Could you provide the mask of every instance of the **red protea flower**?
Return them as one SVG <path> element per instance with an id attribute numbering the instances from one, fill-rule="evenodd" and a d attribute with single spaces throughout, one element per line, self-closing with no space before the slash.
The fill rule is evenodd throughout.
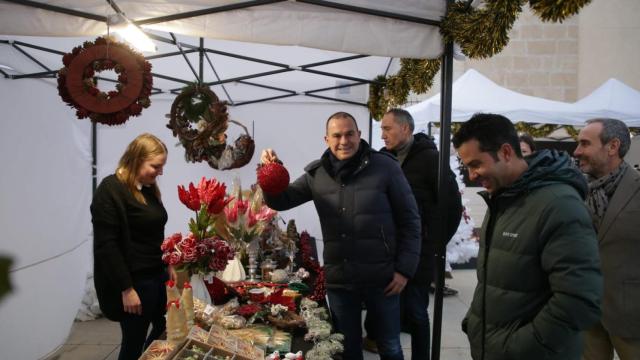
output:
<path id="1" fill-rule="evenodd" d="M 198 188 L 198 193 L 201 201 L 206 205 L 207 211 L 209 214 L 216 215 L 220 213 L 231 200 L 230 198 L 226 198 L 226 185 L 217 181 L 216 179 L 211 179 L 207 180 L 203 177 L 200 182 Z"/>
<path id="2" fill-rule="evenodd" d="M 284 191 L 288 186 L 290 178 L 288 172 L 285 167 L 278 163 L 273 162 L 257 166 L 257 181 L 259 185 L 266 194 L 278 194 Z"/>
<path id="3" fill-rule="evenodd" d="M 178 193 L 180 201 L 190 209 L 197 212 L 200 208 L 200 198 L 198 194 L 198 191 L 192 183 L 190 183 L 188 192 L 182 185 L 178 185 Z"/>

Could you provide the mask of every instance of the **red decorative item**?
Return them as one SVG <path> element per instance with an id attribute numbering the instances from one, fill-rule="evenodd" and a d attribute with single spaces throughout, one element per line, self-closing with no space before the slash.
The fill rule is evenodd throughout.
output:
<path id="1" fill-rule="evenodd" d="M 241 306 L 236 310 L 236 314 L 240 315 L 246 318 L 249 318 L 263 309 L 262 308 L 261 306 L 256 304 L 246 304 Z"/>
<path id="2" fill-rule="evenodd" d="M 276 162 L 272 162 L 267 164 L 258 165 L 257 174 L 257 181 L 259 185 L 266 194 L 275 195 L 281 193 L 288 187 L 290 179 L 289 174 L 285 167 L 281 164 Z"/>
<path id="3" fill-rule="evenodd" d="M 58 73 L 58 92 L 64 102 L 76 109 L 76 116 L 80 119 L 89 117 L 92 121 L 110 125 L 116 125 L 124 123 L 130 116 L 139 116 L 142 109 L 150 106 L 149 96 L 152 89 L 151 65 L 143 56 L 124 44 L 117 42 L 105 37 L 99 37 L 93 42 L 86 41 L 82 47 L 75 47 L 72 52 L 64 55 L 62 59 L 64 66 Z M 96 86 L 97 82 L 96 73 L 106 70 L 114 70 L 118 75 L 116 91 L 101 92 Z"/>
<path id="4" fill-rule="evenodd" d="M 214 304 L 223 304 L 233 297 L 237 295 L 233 289 L 228 286 L 221 280 L 214 276 L 211 281 L 205 280 L 204 282 L 207 289 Z"/>
<path id="5" fill-rule="evenodd" d="M 311 256 L 311 243 L 312 239 L 306 231 L 303 231 L 300 235 L 300 249 L 302 258 L 303 266 L 315 275 L 312 294 L 308 297 L 312 300 L 317 301 L 321 301 L 325 298 L 326 290 L 324 281 L 325 279 L 324 270 L 322 266 L 320 266 L 318 261 Z"/>

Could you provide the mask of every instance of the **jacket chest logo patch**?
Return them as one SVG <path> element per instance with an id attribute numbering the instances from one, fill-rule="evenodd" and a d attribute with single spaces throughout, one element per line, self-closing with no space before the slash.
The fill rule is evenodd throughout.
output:
<path id="1" fill-rule="evenodd" d="M 519 234 L 517 233 L 515 233 L 507 232 L 506 231 L 502 233 L 502 236 L 506 238 L 514 238 L 512 239 L 518 238 Z"/>

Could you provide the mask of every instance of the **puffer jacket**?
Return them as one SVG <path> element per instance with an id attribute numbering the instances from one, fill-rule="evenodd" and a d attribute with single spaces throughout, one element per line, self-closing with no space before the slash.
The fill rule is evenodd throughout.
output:
<path id="1" fill-rule="evenodd" d="M 447 223 L 443 225 L 442 215 L 438 208 L 438 174 L 439 154 L 435 143 L 427 134 L 418 133 L 413 136 L 413 141 L 406 157 L 401 166 L 402 170 L 408 181 L 417 203 L 422 222 L 422 243 L 421 256 L 417 271 L 411 281 L 417 283 L 428 284 L 433 280 L 435 256 L 435 241 L 440 238 L 447 243 L 456 232 L 462 217 L 462 207 L 461 196 L 454 173 L 448 167 L 446 173 L 448 190 L 444 204 L 447 215 Z M 383 147 L 382 152 L 392 152 Z"/>
<path id="2" fill-rule="evenodd" d="M 414 275 L 420 255 L 420 219 L 411 190 L 395 158 L 371 149 L 365 141 L 361 141 L 355 170 L 344 178 L 332 175 L 328 149 L 320 159 L 310 163 L 305 169 L 305 173 L 296 180 L 282 193 L 274 196 L 265 194 L 265 200 L 268 206 L 279 211 L 290 209 L 313 199 L 320 220 L 324 245 L 323 255 L 326 284 L 328 288 L 351 288 L 355 285 L 365 287 L 384 287 L 392 280 L 394 272 L 398 272 L 409 278 Z"/>
<path id="3" fill-rule="evenodd" d="M 602 288 L 597 242 L 588 211 L 583 202 L 587 189 L 585 178 L 571 164 L 568 154 L 544 150 L 527 158 L 530 167 L 515 183 L 491 196 L 487 192 L 481 193 L 489 205 L 481 230 L 477 272 L 478 282 L 470 309 L 463 321 L 463 330 L 468 334 L 473 358 L 485 360 L 542 360 L 546 359 L 569 360 L 580 358 L 583 344 L 580 331 L 586 329 L 599 320 Z"/>

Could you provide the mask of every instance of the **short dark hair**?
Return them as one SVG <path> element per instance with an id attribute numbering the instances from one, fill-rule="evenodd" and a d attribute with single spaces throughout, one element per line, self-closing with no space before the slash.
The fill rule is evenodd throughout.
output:
<path id="1" fill-rule="evenodd" d="M 602 124 L 602 130 L 600 136 L 600 140 L 603 145 L 608 143 L 615 138 L 619 138 L 620 144 L 618 154 L 621 159 L 624 158 L 630 147 L 631 140 L 629 130 L 625 123 L 618 119 L 606 118 L 597 118 L 595 119 L 591 119 L 586 121 L 587 124 L 598 123 Z"/>
<path id="2" fill-rule="evenodd" d="M 524 133 L 519 136 L 519 142 L 523 142 L 527 144 L 533 153 L 534 152 L 536 151 L 536 146 L 534 140 L 531 135 L 527 134 L 528 133 Z"/>
<path id="3" fill-rule="evenodd" d="M 396 122 L 400 124 L 405 124 L 409 126 L 411 132 L 413 132 L 415 128 L 415 125 L 414 120 L 411 114 L 407 111 L 403 109 L 397 108 L 393 108 L 389 110 L 384 114 L 391 114 L 393 115 Z"/>
<path id="4" fill-rule="evenodd" d="M 518 158 L 522 158 L 522 155 L 516 130 L 514 126 L 510 120 L 502 115 L 486 113 L 476 113 L 468 121 L 464 122 L 460 128 L 454 135 L 452 139 L 453 146 L 457 149 L 465 142 L 475 139 L 479 142 L 479 147 L 481 151 L 490 153 L 494 159 L 498 159 L 497 153 L 501 146 L 506 143 L 511 145 Z"/>
<path id="5" fill-rule="evenodd" d="M 357 122 L 354 117 L 350 114 L 346 112 L 342 111 L 333 114 L 327 119 L 325 127 L 327 132 L 328 128 L 328 125 L 330 120 L 335 118 L 336 119 L 351 119 L 355 126 L 357 132 L 358 130 L 358 126 Z"/>

